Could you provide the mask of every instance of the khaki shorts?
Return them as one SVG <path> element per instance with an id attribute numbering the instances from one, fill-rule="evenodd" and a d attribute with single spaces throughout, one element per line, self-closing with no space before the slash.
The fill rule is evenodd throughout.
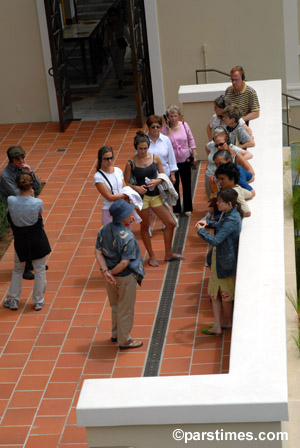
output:
<path id="1" fill-rule="evenodd" d="M 144 195 L 143 200 L 143 207 L 142 209 L 144 210 L 150 207 L 151 208 L 153 208 L 158 207 L 163 205 L 160 195 L 152 196 Z"/>

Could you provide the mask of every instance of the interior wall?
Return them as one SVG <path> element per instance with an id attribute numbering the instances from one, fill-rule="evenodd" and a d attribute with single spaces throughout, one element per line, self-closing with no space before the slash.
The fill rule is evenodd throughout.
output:
<path id="1" fill-rule="evenodd" d="M 0 94 L 1 98 L 0 107 L 0 123 L 12 123 L 44 121 L 51 121 L 51 117 L 49 103 L 47 85 L 42 50 L 38 18 L 36 4 L 36 0 L 0 0 L 1 32 L 2 38 L 0 42 L 1 66 L 1 81 Z"/>
<path id="2" fill-rule="evenodd" d="M 229 73 L 231 68 L 235 65 L 242 65 L 246 72 L 247 80 L 282 79 L 285 84 L 285 59 L 283 13 L 282 0 L 252 0 L 249 4 L 249 0 L 227 0 L 223 2 L 216 0 L 167 0 L 156 0 L 160 41 L 161 58 L 166 105 L 178 102 L 178 89 L 180 85 L 196 84 L 195 70 L 204 68 L 204 62 L 203 45 L 206 45 L 208 68 L 215 68 Z M 208 83 L 221 82 L 226 82 L 228 78 L 217 74 L 208 74 Z M 205 83 L 204 75 L 200 75 L 199 82 Z"/>

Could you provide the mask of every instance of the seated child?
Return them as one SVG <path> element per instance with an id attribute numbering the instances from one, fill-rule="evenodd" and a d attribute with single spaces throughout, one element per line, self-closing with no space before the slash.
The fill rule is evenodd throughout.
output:
<path id="1" fill-rule="evenodd" d="M 219 126 L 223 126 L 224 127 L 226 126 L 223 117 L 223 115 L 225 107 L 230 105 L 232 101 L 225 97 L 225 95 L 221 95 L 215 99 L 214 104 L 214 109 L 215 113 L 212 117 L 210 121 L 207 126 L 207 133 L 209 140 L 211 140 L 213 136 L 213 129 Z M 246 125 L 244 120 L 240 117 L 239 124 L 239 125 L 243 126 L 247 132 L 252 136 L 252 132 L 250 128 Z"/>
<path id="2" fill-rule="evenodd" d="M 244 149 L 256 146 L 255 145 L 254 138 L 247 131 L 243 126 L 239 124 L 239 120 L 240 120 L 242 116 L 242 112 L 240 108 L 236 105 L 232 104 L 233 105 L 226 106 L 223 112 L 223 119 L 229 133 L 231 143 Z"/>

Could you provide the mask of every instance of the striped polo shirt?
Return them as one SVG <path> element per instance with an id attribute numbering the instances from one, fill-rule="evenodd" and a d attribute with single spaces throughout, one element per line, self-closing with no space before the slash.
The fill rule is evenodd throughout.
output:
<path id="1" fill-rule="evenodd" d="M 259 103 L 256 91 L 245 83 L 241 91 L 235 94 L 233 87 L 231 86 L 227 88 L 225 94 L 226 98 L 230 99 L 233 103 L 239 106 L 242 112 L 243 117 L 250 113 L 261 109 L 260 108 Z"/>

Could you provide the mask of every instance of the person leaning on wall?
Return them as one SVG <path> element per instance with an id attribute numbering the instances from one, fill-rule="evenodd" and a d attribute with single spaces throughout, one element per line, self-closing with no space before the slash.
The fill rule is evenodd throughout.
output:
<path id="1" fill-rule="evenodd" d="M 248 126 L 249 121 L 258 118 L 260 114 L 260 107 L 258 97 L 256 91 L 251 87 L 246 84 L 245 79 L 245 73 L 242 66 L 236 66 L 232 68 L 230 73 L 232 85 L 227 88 L 225 94 L 226 99 L 229 99 L 233 103 L 237 105 L 241 108 L 242 113 L 242 117 Z"/>

